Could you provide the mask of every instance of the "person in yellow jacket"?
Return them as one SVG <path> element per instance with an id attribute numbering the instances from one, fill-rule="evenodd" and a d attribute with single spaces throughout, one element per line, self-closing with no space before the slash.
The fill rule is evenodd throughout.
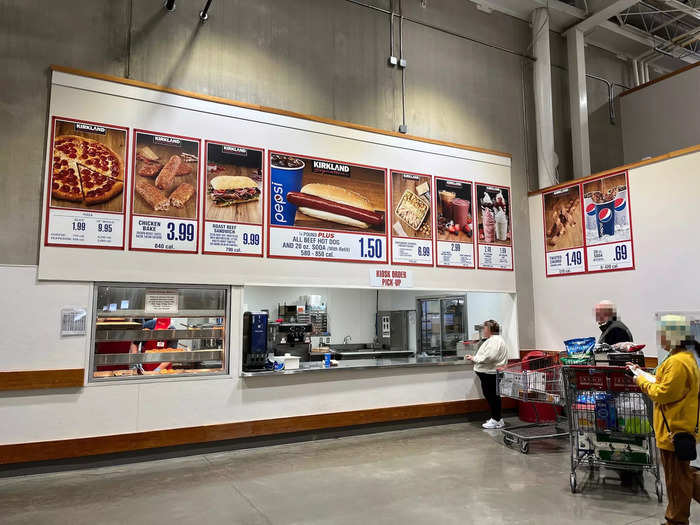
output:
<path id="1" fill-rule="evenodd" d="M 688 348 L 688 342 L 692 340 L 689 323 L 685 317 L 677 315 L 667 315 L 660 318 L 658 334 L 661 346 L 669 352 L 669 356 L 657 369 L 655 376 L 641 372 L 637 365 L 628 365 L 635 374 L 635 380 L 639 387 L 654 402 L 654 429 L 665 475 L 668 498 L 668 503 L 665 516 L 665 524 L 689 524 L 691 499 L 700 502 L 700 473 L 691 467 L 689 461 L 680 461 L 674 453 L 673 433 L 679 432 L 695 433 L 698 414 L 698 398 L 700 386 L 700 371 L 694 355 Z M 664 420 L 664 415 L 668 425 L 668 429 Z"/>

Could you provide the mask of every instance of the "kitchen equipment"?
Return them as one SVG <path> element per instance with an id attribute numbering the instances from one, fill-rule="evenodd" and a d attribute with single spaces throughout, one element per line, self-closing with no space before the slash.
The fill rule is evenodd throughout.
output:
<path id="1" fill-rule="evenodd" d="M 287 354 L 300 357 L 302 361 L 309 361 L 311 346 L 311 335 L 314 327 L 309 323 L 274 323 L 270 325 L 274 333 L 273 340 L 273 350 L 275 356 L 283 356 Z"/>
<path id="2" fill-rule="evenodd" d="M 245 312 L 243 322 L 243 347 L 244 351 L 243 368 L 245 371 L 258 370 L 264 369 L 267 358 L 268 351 L 267 338 L 268 312 Z"/>
<path id="3" fill-rule="evenodd" d="M 300 368 L 300 357 L 292 355 L 288 353 L 283 356 L 275 356 L 274 361 L 283 364 L 284 369 L 291 370 Z"/>
<path id="4" fill-rule="evenodd" d="M 380 311 L 377 313 L 376 328 L 376 338 L 380 341 L 382 349 L 399 350 L 408 350 L 409 344 L 408 334 L 409 334 L 408 310 L 395 310 L 393 311 Z"/>

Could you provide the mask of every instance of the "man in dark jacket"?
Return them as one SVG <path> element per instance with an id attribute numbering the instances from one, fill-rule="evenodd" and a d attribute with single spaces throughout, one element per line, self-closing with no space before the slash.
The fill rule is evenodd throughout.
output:
<path id="1" fill-rule="evenodd" d="M 610 345 L 622 342 L 632 342 L 633 338 L 631 333 L 627 326 L 621 321 L 617 319 L 616 307 L 611 301 L 602 301 L 596 305 L 595 310 L 596 320 L 601 331 L 601 335 L 598 340 L 599 345 L 603 343 Z"/>

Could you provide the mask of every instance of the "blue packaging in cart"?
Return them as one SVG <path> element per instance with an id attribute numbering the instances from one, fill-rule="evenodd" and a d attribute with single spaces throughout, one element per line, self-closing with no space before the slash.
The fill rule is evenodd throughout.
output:
<path id="1" fill-rule="evenodd" d="M 616 430 L 617 424 L 616 409 L 613 396 L 605 393 L 601 393 L 596 396 L 595 406 L 596 424 L 596 428 L 601 431 L 606 430 Z"/>
<path id="2" fill-rule="evenodd" d="M 571 356 L 581 354 L 587 354 L 592 353 L 595 346 L 596 339 L 593 337 L 588 337 L 584 338 L 576 338 L 563 341 L 567 352 L 567 355 Z"/>

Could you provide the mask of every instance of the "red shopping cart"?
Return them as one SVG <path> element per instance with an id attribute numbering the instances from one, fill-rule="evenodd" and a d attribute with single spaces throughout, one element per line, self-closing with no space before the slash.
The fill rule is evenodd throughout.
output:
<path id="1" fill-rule="evenodd" d="M 508 446 L 519 446 L 521 452 L 527 454 L 529 450 L 529 442 L 537 440 L 559 438 L 568 436 L 569 432 L 565 425 L 565 418 L 559 417 L 556 410 L 550 412 L 555 420 L 543 421 L 540 417 L 537 406 L 542 404 L 563 406 L 564 401 L 562 377 L 562 368 L 556 356 L 547 355 L 540 357 L 508 365 L 499 370 L 498 377 L 498 391 L 501 396 L 518 400 L 522 403 L 531 403 L 535 416 L 536 422 L 508 427 L 502 430 L 504 444 Z"/>

